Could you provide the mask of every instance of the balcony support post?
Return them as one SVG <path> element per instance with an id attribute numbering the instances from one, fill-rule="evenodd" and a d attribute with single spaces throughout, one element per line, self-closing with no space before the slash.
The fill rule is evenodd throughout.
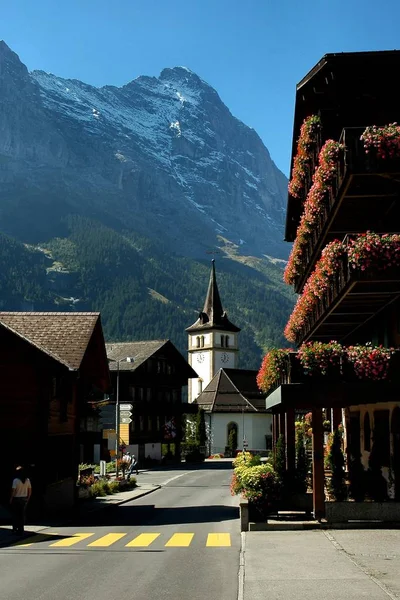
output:
<path id="1" fill-rule="evenodd" d="M 339 425 L 342 421 L 342 410 L 340 407 L 336 406 L 331 409 L 331 431 L 333 432 L 337 430 Z"/>
<path id="2" fill-rule="evenodd" d="M 324 462 L 323 431 L 322 408 L 318 407 L 314 407 L 312 410 L 312 442 L 313 464 L 313 506 L 314 518 L 318 520 L 324 517 L 325 513 L 324 477 Z"/>
<path id="3" fill-rule="evenodd" d="M 279 414 L 279 436 L 283 436 L 284 440 L 286 439 L 286 423 L 285 414 L 286 413 L 282 412 L 280 413 Z"/>
<path id="4" fill-rule="evenodd" d="M 286 414 L 286 466 L 287 470 L 290 474 L 294 473 L 295 469 L 295 414 L 293 408 L 288 408 Z"/>
<path id="5" fill-rule="evenodd" d="M 273 443 L 273 453 L 275 457 L 276 452 L 276 448 L 277 442 L 279 436 L 278 425 L 278 418 L 279 418 L 278 414 L 274 413 L 273 413 L 272 417 L 273 421 L 272 425 Z"/>

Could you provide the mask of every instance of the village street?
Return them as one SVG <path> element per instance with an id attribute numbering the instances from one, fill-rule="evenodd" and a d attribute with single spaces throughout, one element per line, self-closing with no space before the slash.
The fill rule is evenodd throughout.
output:
<path id="1" fill-rule="evenodd" d="M 163 479 L 170 482 L 148 495 L 126 503 L 90 513 L 68 526 L 51 527 L 17 545 L 9 545 L 0 549 L 1 600 L 19 600 L 29 595 L 30 600 L 64 600 L 68 599 L 107 600 L 118 598 L 132 598 L 142 600 L 153 598 L 181 600 L 202 600 L 206 597 L 221 600 L 237 600 L 240 541 L 237 500 L 231 497 L 229 489 L 231 462 L 219 462 L 214 465 L 209 463 L 193 469 L 183 467 L 181 471 L 163 472 Z M 149 471 L 139 475 L 139 482 L 159 483 L 160 474 Z"/>

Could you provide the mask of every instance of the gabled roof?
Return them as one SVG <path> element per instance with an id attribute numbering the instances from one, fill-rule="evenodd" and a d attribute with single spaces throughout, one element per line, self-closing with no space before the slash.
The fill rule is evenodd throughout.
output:
<path id="1" fill-rule="evenodd" d="M 0 325 L 6 328 L 60 363 L 72 370 L 76 370 L 80 367 L 96 325 L 100 319 L 100 313 L 89 312 L 0 312 Z"/>
<path id="2" fill-rule="evenodd" d="M 192 369 L 186 360 L 170 340 L 151 340 L 147 341 L 124 342 L 112 343 L 106 343 L 106 349 L 110 371 L 117 371 L 119 361 L 119 371 L 134 371 L 151 357 L 160 351 L 165 350 L 166 352 L 175 356 L 175 360 L 179 362 L 181 366 L 182 376 L 187 379 L 197 377 L 197 373 Z M 126 361 L 129 357 L 133 361 Z"/>
<path id="3" fill-rule="evenodd" d="M 242 412 L 243 409 L 247 412 L 266 412 L 265 407 L 265 395 L 258 390 L 256 381 L 257 371 L 253 370 L 235 369 L 220 369 L 200 395 L 198 397 L 195 402 L 208 412 Z"/>
<path id="4" fill-rule="evenodd" d="M 232 324 L 229 320 L 226 313 L 223 309 L 216 280 L 215 267 L 215 261 L 213 258 L 208 289 L 203 309 L 195 323 L 186 329 L 186 331 L 191 332 L 209 330 L 219 330 L 231 332 L 239 332 L 240 328 Z"/>

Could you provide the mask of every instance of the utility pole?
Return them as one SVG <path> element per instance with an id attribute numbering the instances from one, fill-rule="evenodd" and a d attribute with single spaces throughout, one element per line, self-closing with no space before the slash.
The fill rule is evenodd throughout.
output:
<path id="1" fill-rule="evenodd" d="M 120 422 L 119 399 L 119 382 L 120 360 L 117 360 L 117 373 L 116 396 L 116 476 L 118 479 L 119 472 L 118 461 L 119 443 L 120 429 L 120 425 L 119 420 Z"/>

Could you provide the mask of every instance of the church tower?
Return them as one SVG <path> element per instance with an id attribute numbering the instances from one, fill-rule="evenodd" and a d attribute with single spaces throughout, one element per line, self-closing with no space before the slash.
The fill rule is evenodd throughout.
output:
<path id="1" fill-rule="evenodd" d="M 189 379 L 188 388 L 188 401 L 193 402 L 208 384 L 220 368 L 238 368 L 238 335 L 240 329 L 231 323 L 223 309 L 216 281 L 215 263 L 213 259 L 208 289 L 203 309 L 195 323 L 186 329 L 188 333 L 188 362 L 198 374 L 198 379 Z"/>

